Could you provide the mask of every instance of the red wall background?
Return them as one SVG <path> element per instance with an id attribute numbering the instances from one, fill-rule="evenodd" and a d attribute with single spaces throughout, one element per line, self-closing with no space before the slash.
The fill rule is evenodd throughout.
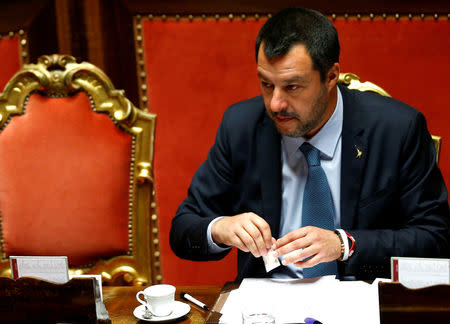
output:
<path id="1" fill-rule="evenodd" d="M 177 258 L 170 249 L 169 238 L 170 223 L 180 202 L 185 198 L 188 186 L 195 171 L 205 158 L 212 143 L 223 112 L 230 104 L 259 94 L 259 88 L 255 70 L 254 53 L 254 41 L 260 27 L 266 20 L 193 19 L 168 20 L 143 20 L 144 49 L 146 64 L 149 110 L 158 115 L 156 132 L 154 164 L 164 281 L 177 285 L 221 285 L 226 281 L 234 279 L 236 272 L 236 251 L 220 262 L 192 262 Z M 417 108 L 425 114 L 431 134 L 442 136 L 440 166 L 447 184 L 450 184 L 450 129 L 445 125 L 450 120 L 447 106 L 450 101 L 447 78 L 450 73 L 448 61 L 450 48 L 449 23 L 447 19 L 424 19 L 416 18 L 384 19 L 380 18 L 359 20 L 354 17 L 334 20 L 341 39 L 341 71 L 358 74 L 362 81 L 371 81 L 381 86 L 393 96 Z"/>

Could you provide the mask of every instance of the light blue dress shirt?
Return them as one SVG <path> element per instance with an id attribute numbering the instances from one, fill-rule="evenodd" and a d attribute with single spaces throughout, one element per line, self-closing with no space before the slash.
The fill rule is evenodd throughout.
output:
<path id="1" fill-rule="evenodd" d="M 298 149 L 306 140 L 301 137 L 295 138 L 282 135 L 282 205 L 280 225 L 280 235 L 277 239 L 302 226 L 302 208 L 303 194 L 307 178 L 308 168 L 304 155 Z M 343 119 L 343 106 L 342 95 L 337 87 L 337 101 L 335 109 L 331 117 L 313 138 L 309 139 L 308 142 L 321 151 L 321 165 L 327 177 L 333 200 L 335 211 L 335 217 L 334 222 L 336 228 L 340 228 L 340 202 L 341 162 L 341 139 Z M 280 278 L 303 278 L 302 269 L 293 265 L 289 265 L 278 272 L 274 272 L 273 277 Z M 217 218 L 209 224 L 207 231 L 207 235 L 210 253 L 216 253 L 221 252 L 227 249 L 219 246 L 212 241 L 211 228 L 212 224 L 220 218 Z"/>
<path id="2" fill-rule="evenodd" d="M 305 158 L 299 148 L 306 140 L 301 137 L 295 138 L 286 136 L 282 136 L 282 205 L 280 225 L 280 237 L 281 237 L 294 230 L 302 227 L 302 217 L 303 195 L 308 173 L 308 166 Z M 334 220 L 335 228 L 340 228 L 340 202 L 341 162 L 341 138 L 343 118 L 343 109 L 342 96 L 338 88 L 337 102 L 336 107 L 331 117 L 315 136 L 307 141 L 312 145 L 321 151 L 321 165 L 327 177 L 331 192 L 335 211 L 335 218 Z M 287 266 L 284 271 L 274 273 L 274 277 L 303 277 L 301 269 L 292 264 Z"/>

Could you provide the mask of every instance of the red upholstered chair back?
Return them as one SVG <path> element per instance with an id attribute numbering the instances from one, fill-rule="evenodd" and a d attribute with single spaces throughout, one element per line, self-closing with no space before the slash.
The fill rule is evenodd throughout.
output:
<path id="1" fill-rule="evenodd" d="M 176 257 L 170 249 L 168 235 L 172 219 L 180 202 L 185 198 L 188 186 L 196 169 L 205 158 L 213 141 L 223 112 L 230 104 L 259 94 L 254 55 L 254 41 L 267 16 L 178 16 L 149 16 L 136 17 L 135 24 L 139 74 L 142 92 L 142 103 L 148 103 L 149 110 L 158 115 L 158 124 L 155 146 L 155 180 L 157 200 L 157 211 L 161 232 L 161 245 L 164 281 L 176 284 L 222 284 L 228 280 L 234 280 L 236 273 L 236 256 L 233 252 L 222 261 L 201 263 L 182 260 Z M 369 80 L 383 87 L 390 95 L 415 107 L 425 113 L 431 133 L 442 136 L 442 147 L 439 164 L 448 185 L 450 181 L 450 130 L 447 126 L 449 114 L 445 108 L 450 99 L 447 76 L 450 72 L 448 53 L 450 46 L 449 29 L 448 18 L 397 17 L 367 16 L 351 16 L 332 19 L 340 35 L 341 47 L 341 70 L 354 72 L 364 80 Z"/>
<path id="2" fill-rule="evenodd" d="M 28 54 L 27 51 L 27 39 L 24 31 L 20 30 L 19 32 L 11 32 L 7 35 L 0 35 L 0 89 L 3 89 L 9 80 L 21 67 L 22 63 L 22 59 L 26 62 Z"/>
<path id="3" fill-rule="evenodd" d="M 103 275 L 105 281 L 115 283 L 148 284 L 160 280 L 159 268 L 153 266 L 155 262 L 153 254 L 158 251 L 157 247 L 151 251 L 151 235 L 157 240 L 157 229 L 152 235 L 150 219 L 152 144 L 155 116 L 138 110 L 124 97 L 122 92 L 115 90 L 107 77 L 98 69 L 87 63 L 77 64 L 71 56 L 42 56 L 37 64 L 27 65 L 11 79 L 0 98 L 0 169 L 1 273 L 8 274 L 8 255 L 67 255 L 73 273 L 98 273 Z"/>

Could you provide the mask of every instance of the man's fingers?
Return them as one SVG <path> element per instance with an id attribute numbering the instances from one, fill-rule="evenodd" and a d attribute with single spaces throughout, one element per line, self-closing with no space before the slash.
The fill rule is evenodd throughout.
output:
<path id="1" fill-rule="evenodd" d="M 252 220 L 253 224 L 257 227 L 262 236 L 262 238 L 264 246 L 264 250 L 266 251 L 270 249 L 273 243 L 272 242 L 272 237 L 270 227 L 268 223 L 263 219 L 255 214 L 256 217 L 252 218 Z"/>
<path id="2" fill-rule="evenodd" d="M 243 243 L 250 253 L 251 252 L 255 257 L 259 257 L 260 255 L 258 247 L 254 239 L 250 233 L 244 228 L 241 229 L 241 230 L 236 233 L 236 234 Z"/>
<path id="3" fill-rule="evenodd" d="M 284 256 L 282 262 L 283 265 L 286 265 L 294 263 L 305 262 L 307 258 L 309 260 L 314 257 L 316 252 L 315 253 L 314 249 L 310 246 L 303 249 L 295 250 L 294 250 Z"/>
<path id="4" fill-rule="evenodd" d="M 241 250 L 245 252 L 249 252 L 249 250 L 246 246 L 244 242 L 237 236 L 235 236 L 233 240 L 232 245 Z"/>
<path id="5" fill-rule="evenodd" d="M 215 242 L 238 247 L 241 251 L 250 252 L 256 257 L 267 254 L 268 250 L 273 245 L 270 227 L 266 221 L 254 213 L 246 213 L 222 218 L 215 223 L 214 223 L 211 229 L 211 233 Z"/>
<path id="6" fill-rule="evenodd" d="M 310 227 L 303 227 L 290 232 L 277 240 L 276 242 L 277 248 L 283 247 L 284 245 L 288 244 L 293 241 L 299 238 L 306 236 L 308 232 L 308 228 Z"/>
<path id="7" fill-rule="evenodd" d="M 321 261 L 315 256 L 303 261 L 299 261 L 294 263 L 297 267 L 305 268 L 309 268 L 314 266 L 320 263 Z"/>
<path id="8" fill-rule="evenodd" d="M 332 261 L 337 259 L 340 254 L 340 241 L 338 236 L 333 231 L 309 226 L 290 232 L 282 238 L 278 240 L 276 244 L 277 248 L 276 253 L 279 256 L 285 256 L 282 263 L 285 265 L 294 263 L 298 266 L 305 267 L 311 267 L 319 263 Z"/>
<path id="9" fill-rule="evenodd" d="M 290 253 L 290 252 L 306 248 L 306 247 L 310 246 L 311 242 L 310 241 L 307 237 L 302 237 L 297 239 L 296 239 L 289 242 L 279 247 L 278 242 L 276 243 L 277 247 L 276 252 L 275 252 L 277 256 L 281 256 Z"/>
<path id="10" fill-rule="evenodd" d="M 267 245 L 267 244 L 264 237 L 268 235 L 266 232 L 269 230 L 269 237 L 270 235 L 270 229 L 266 228 L 260 228 L 257 223 L 251 222 L 246 224 L 245 225 L 244 227 L 247 232 L 253 239 L 256 246 L 259 252 L 259 256 L 266 255 L 268 250 Z M 270 249 L 270 244 L 269 247 Z"/>

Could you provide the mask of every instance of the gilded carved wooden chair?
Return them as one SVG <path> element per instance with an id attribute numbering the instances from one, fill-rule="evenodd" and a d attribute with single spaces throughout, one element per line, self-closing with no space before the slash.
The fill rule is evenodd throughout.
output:
<path id="1" fill-rule="evenodd" d="M 350 89 L 356 89 L 362 91 L 372 91 L 380 94 L 384 96 L 391 97 L 388 92 L 383 89 L 377 85 L 368 81 L 361 82 L 359 77 L 352 73 L 340 73 L 338 82 L 345 85 Z M 439 136 L 432 135 L 433 140 L 436 152 L 436 163 L 440 162 L 439 161 L 439 156 L 442 138 Z"/>
<path id="2" fill-rule="evenodd" d="M 61 55 L 39 57 L 38 63 L 25 65 L 8 83 L 0 97 L 0 276 L 10 276 L 9 255 L 67 255 L 71 274 L 101 274 L 105 284 L 134 285 L 145 285 L 161 282 L 158 228 L 152 209 L 153 189 L 152 168 L 155 115 L 138 110 L 124 95 L 123 91 L 115 89 L 107 76 L 99 69 L 88 63 L 76 63 L 74 57 Z"/>

